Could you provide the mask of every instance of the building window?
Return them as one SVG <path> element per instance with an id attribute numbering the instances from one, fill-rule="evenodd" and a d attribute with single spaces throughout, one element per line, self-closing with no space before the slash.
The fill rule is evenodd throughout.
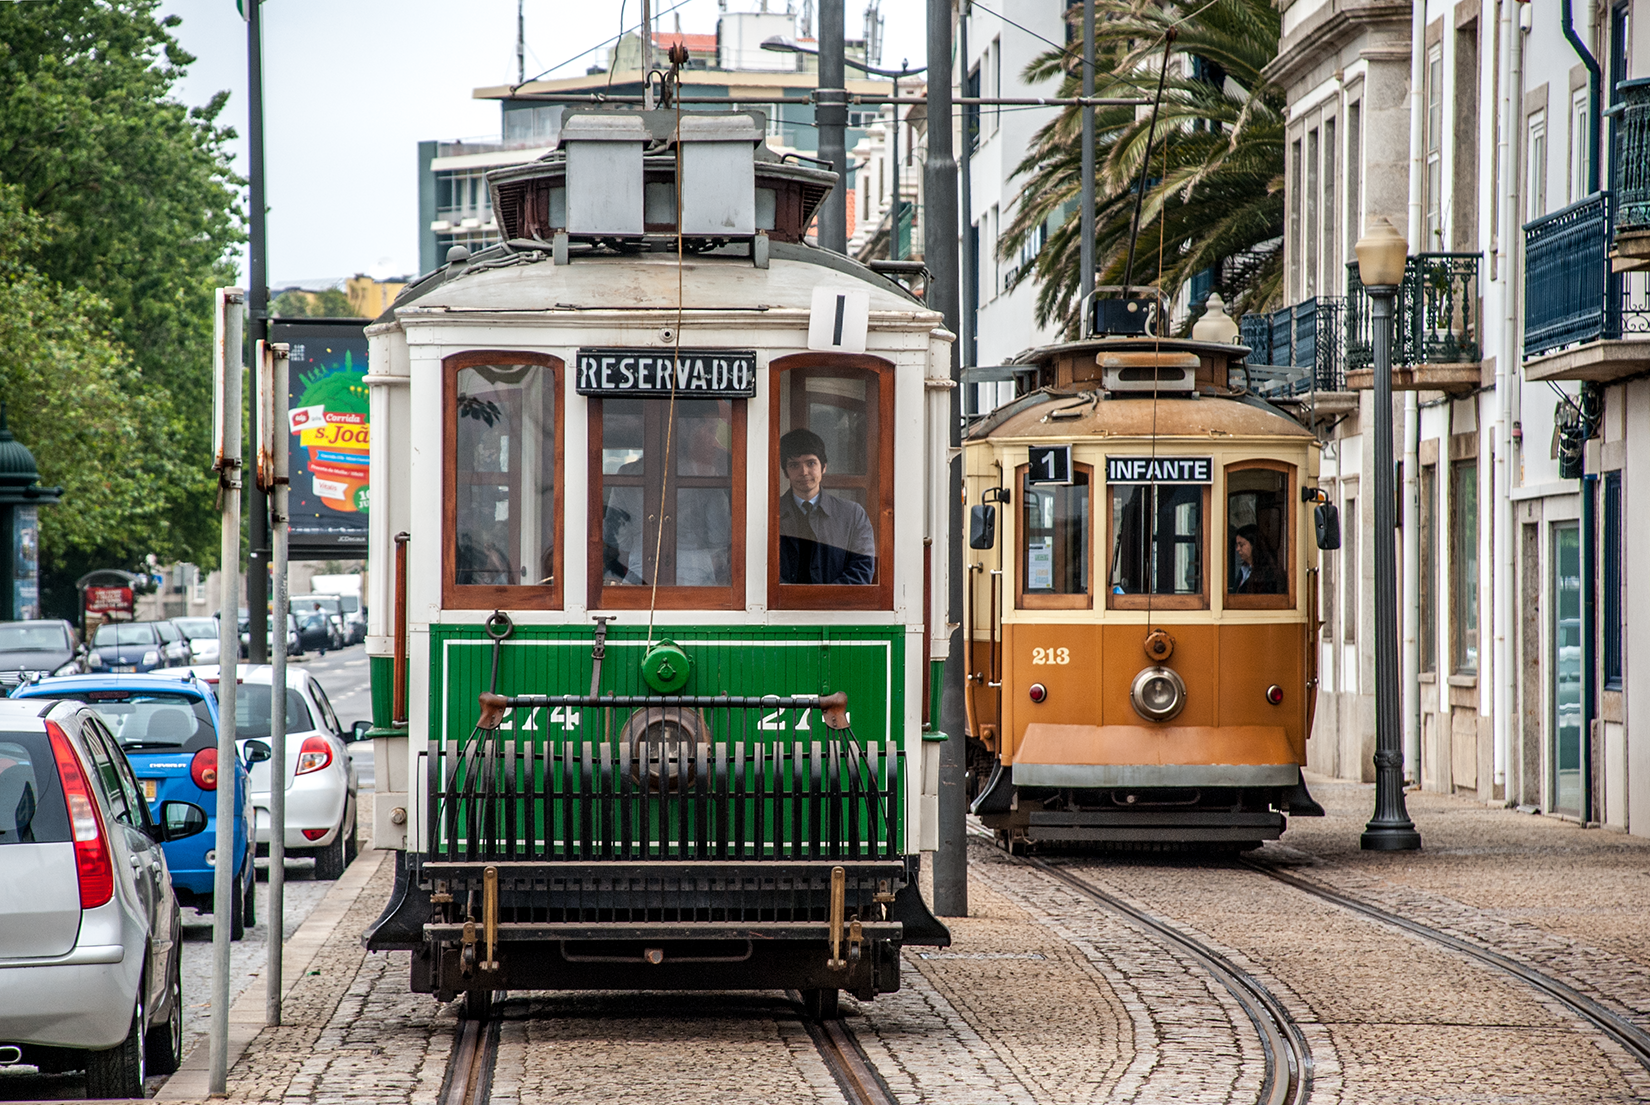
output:
<path id="1" fill-rule="evenodd" d="M 1343 255 L 1349 259 L 1355 255 L 1353 248 L 1362 231 L 1361 189 L 1362 165 L 1361 136 L 1361 102 L 1352 102 L 1347 108 L 1347 192 L 1346 247 Z M 1338 283 L 1336 287 L 1345 287 Z"/>
<path id="2" fill-rule="evenodd" d="M 1204 524 L 1206 487 L 1194 485 L 1145 484 L 1112 484 L 1110 510 L 1111 534 L 1108 581 L 1108 607 L 1116 609 L 1137 609 L 1150 605 L 1166 609 L 1206 609 Z"/>
<path id="3" fill-rule="evenodd" d="M 966 138 L 970 151 L 978 151 L 981 139 L 981 112 L 980 105 L 976 103 L 964 104 L 964 114 Z M 976 98 L 981 97 L 981 67 L 976 65 L 969 71 L 964 83 L 964 96 Z"/>
<path id="4" fill-rule="evenodd" d="M 889 609 L 893 599 L 891 561 L 894 540 L 892 415 L 894 371 L 887 361 L 864 355 L 801 354 L 778 359 L 770 366 L 772 405 L 770 409 L 773 519 L 769 569 L 769 604 L 776 609 Z"/>
<path id="5" fill-rule="evenodd" d="M 1320 180 L 1319 173 L 1319 131 L 1315 128 L 1308 131 L 1306 138 L 1304 203 L 1305 207 L 1305 224 L 1303 246 L 1305 275 L 1304 294 L 1308 299 L 1318 294 L 1319 259 L 1321 248 L 1319 229 Z"/>
<path id="6" fill-rule="evenodd" d="M 1620 690 L 1623 686 L 1623 581 L 1622 577 L 1623 543 L 1621 471 L 1603 473 L 1603 546 L 1601 550 L 1602 602 L 1602 634 L 1603 684 L 1606 690 Z"/>
<path id="7" fill-rule="evenodd" d="M 1092 606 L 1089 547 L 1091 527 L 1090 468 L 1086 465 L 1073 465 L 1072 484 L 1061 486 L 1031 485 L 1028 465 L 1018 469 L 1022 501 L 1018 607 L 1024 608 L 1070 607 L 1087 608 Z"/>
<path id="8" fill-rule="evenodd" d="M 1581 761 L 1582 733 L 1582 597 L 1580 527 L 1574 522 L 1551 526 L 1552 655 L 1549 665 L 1550 681 L 1553 786 L 1552 809 L 1579 815 L 1582 795 Z"/>
<path id="9" fill-rule="evenodd" d="M 1452 615 L 1451 620 L 1451 668 L 1456 674 L 1476 674 L 1478 667 L 1479 639 L 1479 621 L 1478 474 L 1476 460 L 1454 461 L 1450 467 L 1450 523 L 1451 534 L 1450 563 Z"/>
<path id="10" fill-rule="evenodd" d="M 1326 644 L 1333 643 L 1335 631 L 1334 621 L 1337 604 L 1338 581 L 1337 576 L 1337 565 L 1345 552 L 1325 555 L 1320 558 L 1321 624 L 1321 641 Z"/>
<path id="11" fill-rule="evenodd" d="M 1349 496 L 1343 500 L 1342 522 L 1343 534 L 1342 558 L 1344 578 L 1343 629 L 1343 640 L 1350 645 L 1357 642 L 1357 623 L 1359 615 L 1359 583 L 1361 572 L 1359 560 L 1359 542 L 1360 524 L 1357 497 Z"/>
<path id="12" fill-rule="evenodd" d="M 650 606 L 655 592 L 660 607 L 726 609 L 744 606 L 743 477 L 745 401 L 724 399 L 590 399 L 591 448 L 591 521 L 590 566 L 592 608 L 633 608 Z"/>
<path id="13" fill-rule="evenodd" d="M 1423 672 L 1437 672 L 1437 577 L 1438 555 L 1437 532 L 1437 465 L 1423 465 L 1419 472 L 1419 575 L 1418 579 L 1419 601 L 1419 670 Z"/>
<path id="14" fill-rule="evenodd" d="M 1427 48 L 1425 83 L 1426 110 L 1425 123 L 1425 189 L 1425 248 L 1443 250 L 1442 209 L 1443 188 L 1442 177 L 1443 85 L 1442 46 L 1440 42 Z"/>
<path id="15" fill-rule="evenodd" d="M 1585 87 L 1572 92 L 1570 119 L 1570 150 L 1568 172 L 1568 203 L 1578 202 L 1589 194 L 1588 181 L 1589 93 Z"/>
<path id="16" fill-rule="evenodd" d="M 1293 469 L 1287 466 L 1255 462 L 1229 467 L 1225 474 L 1226 498 L 1226 607 L 1236 609 L 1293 607 L 1290 537 L 1293 517 L 1291 486 Z"/>
<path id="17" fill-rule="evenodd" d="M 1322 287 L 1325 294 L 1335 294 L 1339 283 L 1336 278 L 1337 212 L 1337 122 L 1331 117 L 1324 122 L 1323 167 L 1323 189 L 1322 208 L 1323 230 L 1321 237 L 1323 274 Z"/>
<path id="18" fill-rule="evenodd" d="M 478 352 L 454 355 L 445 362 L 447 401 L 445 405 L 446 474 L 443 603 L 447 607 L 485 609 L 503 606 L 544 609 L 561 608 L 559 549 L 561 423 L 559 402 L 562 362 L 554 357 L 514 352 Z"/>
<path id="19" fill-rule="evenodd" d="M 1302 143 L 1297 139 L 1290 144 L 1290 154 L 1288 200 L 1288 228 L 1289 288 L 1295 291 L 1297 298 L 1302 298 L 1299 291 L 1302 285 L 1302 252 L 1305 247 L 1302 236 L 1301 217 L 1300 213 L 1302 200 Z"/>
<path id="20" fill-rule="evenodd" d="M 1527 119 L 1526 194 L 1526 222 L 1535 219 L 1547 213 L 1546 182 L 1547 141 L 1545 111 L 1539 110 L 1530 114 Z"/>

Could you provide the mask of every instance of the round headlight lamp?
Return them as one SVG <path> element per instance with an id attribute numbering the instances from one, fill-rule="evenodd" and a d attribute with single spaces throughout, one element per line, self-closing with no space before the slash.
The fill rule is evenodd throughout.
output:
<path id="1" fill-rule="evenodd" d="M 1140 671 L 1134 679 L 1130 690 L 1130 701 L 1137 713 L 1147 720 L 1161 722 L 1170 720 L 1180 713 L 1185 704 L 1186 690 L 1184 682 L 1174 670 L 1161 666 L 1150 666 Z"/>

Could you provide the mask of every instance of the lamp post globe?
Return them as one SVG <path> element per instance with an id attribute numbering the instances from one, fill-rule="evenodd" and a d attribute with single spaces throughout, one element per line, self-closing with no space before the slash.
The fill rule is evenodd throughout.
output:
<path id="1" fill-rule="evenodd" d="M 1369 297 L 1373 362 L 1374 504 L 1374 599 L 1376 723 L 1376 797 L 1374 814 L 1361 836 L 1362 849 L 1390 851 L 1419 849 L 1421 839 L 1407 813 L 1403 789 L 1397 612 L 1392 401 L 1392 348 L 1394 329 L 1394 303 L 1405 274 L 1407 245 L 1388 220 L 1379 218 L 1356 244 L 1360 281 Z"/>

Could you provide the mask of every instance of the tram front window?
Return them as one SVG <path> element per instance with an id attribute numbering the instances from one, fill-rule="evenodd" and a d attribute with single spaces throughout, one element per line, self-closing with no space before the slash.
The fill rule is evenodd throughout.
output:
<path id="1" fill-rule="evenodd" d="M 1287 541 L 1290 509 L 1287 474 L 1273 469 L 1247 468 L 1228 471 L 1226 476 L 1228 553 L 1227 592 L 1231 595 L 1285 595 L 1289 594 Z"/>
<path id="2" fill-rule="evenodd" d="M 1088 595 L 1089 590 L 1088 538 L 1090 525 L 1089 474 L 1084 471 L 1073 472 L 1071 486 L 1033 486 L 1027 474 L 1021 492 L 1023 507 L 1022 596 Z"/>
<path id="3" fill-rule="evenodd" d="M 735 453 L 735 406 L 732 400 L 677 400 L 674 404 L 661 400 L 600 399 L 600 430 L 601 576 L 604 586 L 729 587 L 734 582 L 733 461 Z"/>
<path id="4" fill-rule="evenodd" d="M 533 586 L 553 583 L 556 518 L 554 491 L 555 456 L 559 444 L 554 440 L 555 373 L 542 364 L 495 364 L 461 368 L 456 373 L 456 419 L 454 426 L 455 564 L 453 582 L 459 585 Z"/>
<path id="5" fill-rule="evenodd" d="M 878 376 L 874 371 L 856 366 L 823 364 L 798 367 L 778 372 L 778 455 L 782 490 L 776 507 L 778 579 L 781 584 L 871 585 L 879 582 L 877 523 L 881 515 L 879 465 L 880 397 Z"/>
<path id="6" fill-rule="evenodd" d="M 1112 526 L 1113 542 L 1108 578 L 1112 596 L 1145 595 L 1194 596 L 1203 592 L 1203 487 L 1195 485 L 1145 484 L 1112 484 Z"/>

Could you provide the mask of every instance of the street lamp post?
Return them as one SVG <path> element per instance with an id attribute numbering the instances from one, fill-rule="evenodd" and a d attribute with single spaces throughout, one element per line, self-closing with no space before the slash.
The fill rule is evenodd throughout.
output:
<path id="1" fill-rule="evenodd" d="M 1394 299 L 1404 278 L 1407 244 L 1385 218 L 1375 220 L 1368 233 L 1355 244 L 1361 282 L 1369 297 L 1374 376 L 1374 519 L 1376 742 L 1376 801 L 1374 814 L 1361 837 L 1362 849 L 1390 851 L 1419 849 L 1421 840 L 1405 809 L 1401 732 L 1396 583 L 1392 403 L 1392 345 L 1394 329 Z"/>

